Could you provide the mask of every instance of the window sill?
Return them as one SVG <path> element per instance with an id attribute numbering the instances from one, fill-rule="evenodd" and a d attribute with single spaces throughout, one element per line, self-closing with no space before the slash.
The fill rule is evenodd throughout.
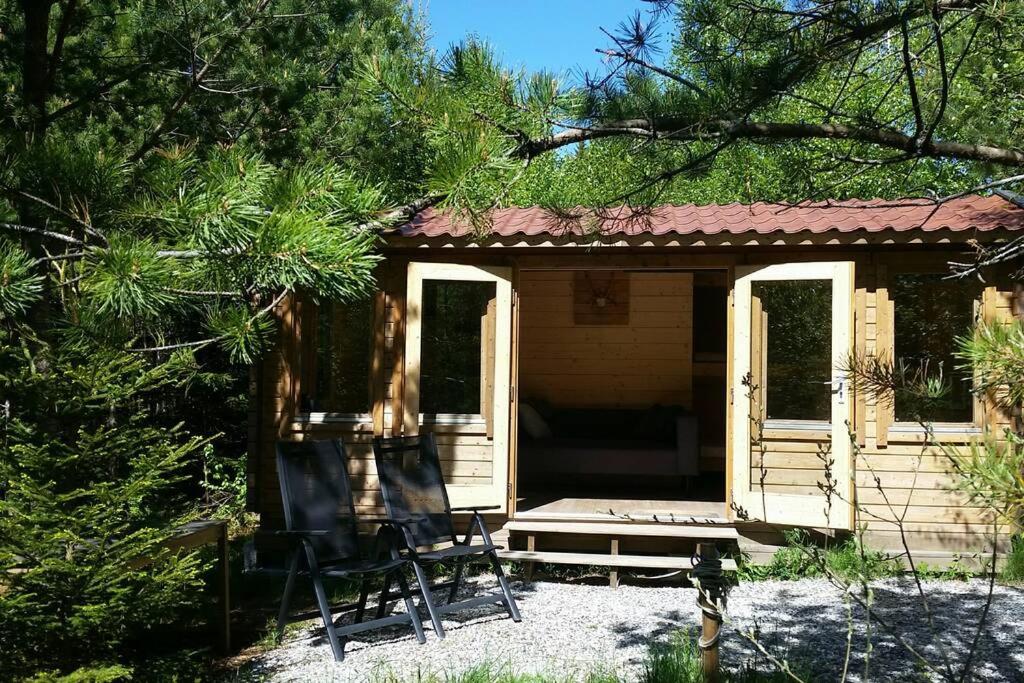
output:
<path id="1" fill-rule="evenodd" d="M 487 422 L 485 417 L 480 414 L 420 414 L 419 419 L 421 425 L 475 425 L 486 426 Z"/>
<path id="2" fill-rule="evenodd" d="M 832 436 L 832 424 L 826 421 L 806 420 L 767 420 L 762 426 L 762 437 L 766 440 L 800 440 L 821 441 L 830 440 Z"/>
<path id="3" fill-rule="evenodd" d="M 340 413 L 318 412 L 311 412 L 297 414 L 294 420 L 296 423 L 309 424 L 353 424 L 372 423 L 373 419 L 371 414 L 367 413 Z"/>
<path id="4" fill-rule="evenodd" d="M 832 426 L 830 422 L 822 420 L 787 420 L 781 419 L 773 420 L 769 419 L 764 422 L 763 426 L 765 430 L 806 431 L 831 431 Z"/>
<path id="5" fill-rule="evenodd" d="M 931 426 L 930 432 L 935 441 L 941 442 L 966 443 L 983 435 L 983 429 L 977 425 L 966 423 L 939 423 Z M 899 442 L 924 443 L 927 434 L 926 430 L 916 423 L 895 423 L 889 427 L 887 434 L 889 442 Z"/>

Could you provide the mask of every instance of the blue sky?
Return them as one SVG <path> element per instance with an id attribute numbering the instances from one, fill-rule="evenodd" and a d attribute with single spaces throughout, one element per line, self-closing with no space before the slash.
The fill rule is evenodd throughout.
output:
<path id="1" fill-rule="evenodd" d="M 469 35 L 475 35 L 492 45 L 503 62 L 510 67 L 523 67 L 531 71 L 545 69 L 560 74 L 575 74 L 581 68 L 596 74 L 602 71 L 602 57 L 594 52 L 595 48 L 608 46 L 610 40 L 600 31 L 602 27 L 614 32 L 619 23 L 631 17 L 637 9 L 646 10 L 647 4 L 638 0 L 424 0 L 430 27 L 431 45 L 440 52 Z"/>

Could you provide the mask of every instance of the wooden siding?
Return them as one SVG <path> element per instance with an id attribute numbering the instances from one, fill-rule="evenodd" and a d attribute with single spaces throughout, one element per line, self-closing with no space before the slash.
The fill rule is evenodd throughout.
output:
<path id="1" fill-rule="evenodd" d="M 708 248 L 587 252 L 577 249 L 503 249 L 500 257 L 489 250 L 417 250 L 415 257 L 465 263 L 514 263 L 525 269 L 563 269 L 559 272 L 526 270 L 517 273 L 522 311 L 518 349 L 520 395 L 529 395 L 527 378 L 547 373 L 586 377 L 586 362 L 617 359 L 626 378 L 666 362 L 683 368 L 692 354 L 681 343 L 693 330 L 673 340 L 638 337 L 625 326 L 617 326 L 620 338 L 596 339 L 591 325 L 588 337 L 565 339 L 570 325 L 545 327 L 544 317 L 564 315 L 571 322 L 571 268 L 731 268 L 738 264 L 815 260 L 852 260 L 856 262 L 855 345 L 859 352 L 883 353 L 892 346 L 892 308 L 886 287 L 891 269 L 943 267 L 957 252 L 889 244 L 853 249 L 839 245 L 781 245 L 729 251 Z M 280 504 L 272 455 L 275 439 L 342 436 L 350 446 L 360 484 L 360 506 L 367 512 L 379 510 L 369 440 L 375 429 L 388 436 L 400 430 L 403 367 L 404 260 L 411 252 L 393 251 L 390 271 L 380 279 L 384 295 L 384 347 L 375 396 L 383 397 L 383 405 L 374 407 L 373 419 L 357 424 L 306 424 L 296 421 L 300 363 L 302 301 L 286 301 L 276 310 L 281 330 L 277 347 L 266 356 L 251 390 L 260 407 L 251 414 L 250 469 L 251 504 L 262 513 L 265 529 L 280 526 Z M 858 447 L 854 463 L 858 500 L 867 513 L 857 520 L 868 526 L 868 540 L 878 548 L 899 549 L 901 541 L 894 520 L 902 516 L 912 549 L 970 553 L 988 549 L 993 526 L 984 511 L 968 506 L 961 495 L 949 490 L 950 470 L 947 459 L 933 449 L 923 449 L 921 435 L 893 430 L 891 406 L 855 395 L 854 423 Z M 816 492 L 821 466 L 816 456 L 819 435 L 770 432 L 763 457 L 769 473 L 765 486 L 799 494 Z M 441 439 L 447 446 L 446 469 L 453 478 L 487 477 L 486 431 L 481 427 L 449 427 Z M 1007 320 L 1024 309 L 1009 280 L 1000 280 L 986 288 L 981 310 L 990 319 Z M 989 407 L 983 413 L 989 429 L 1011 426 L 1012 417 Z M 653 296 L 632 311 L 665 314 Z M 967 444 L 972 434 L 942 434 L 943 441 Z M 595 385 L 581 379 L 576 389 L 593 395 Z M 692 401 L 689 388 L 679 395 L 680 403 Z M 764 533 L 750 524 L 751 534 Z"/>
<path id="2" fill-rule="evenodd" d="M 572 271 L 527 271 L 520 274 L 519 285 L 520 321 L 519 356 L 519 382 L 522 399 L 540 398 L 553 405 L 580 407 L 608 406 L 645 408 L 656 404 L 692 406 L 692 348 L 693 274 L 630 272 L 628 324 L 595 325 L 574 323 L 573 295 L 574 275 Z"/>
<path id="3" fill-rule="evenodd" d="M 895 550 L 901 549 L 900 520 L 913 549 L 976 552 L 990 549 L 994 520 L 988 511 L 972 506 L 965 496 L 953 490 L 952 463 L 937 449 L 924 446 L 921 432 L 895 430 L 891 401 L 854 395 L 856 443 L 854 454 L 854 481 L 859 511 L 855 512 L 854 526 L 867 526 L 867 538 L 878 547 Z M 892 328 L 895 312 L 888 291 L 892 272 L 925 271 L 944 267 L 946 258 L 939 255 L 892 256 L 856 259 L 855 323 L 856 351 L 891 359 L 893 352 Z M 758 482 L 763 476 L 765 492 L 822 496 L 818 483 L 825 480 L 824 465 L 819 453 L 826 452 L 826 433 L 765 430 L 762 446 L 752 455 L 752 486 L 759 490 Z M 980 309 L 985 319 L 991 321 L 1012 319 L 1012 287 L 1005 283 L 984 289 Z M 1011 416 L 987 404 L 978 414 L 976 429 L 985 426 L 998 432 L 1011 425 Z M 951 445 L 966 444 L 978 436 L 967 426 L 960 432 L 940 433 L 935 437 Z"/>
<path id="4" fill-rule="evenodd" d="M 289 440 L 341 438 L 345 444 L 350 463 L 349 474 L 356 497 L 357 512 L 371 515 L 383 513 L 372 450 L 373 435 L 393 436 L 402 432 L 401 398 L 404 375 L 404 341 L 405 261 L 388 261 L 378 271 L 379 291 L 375 294 L 373 332 L 375 340 L 369 379 L 373 404 L 366 416 L 302 415 L 297 407 L 304 375 L 302 358 L 314 348 L 312 336 L 316 332 L 310 314 L 316 308 L 301 296 L 288 299 L 274 312 L 280 325 L 275 347 L 262 360 L 262 398 L 258 420 L 253 410 L 249 413 L 259 437 L 250 442 L 250 498 L 252 507 L 261 513 L 261 526 L 267 530 L 283 526 L 274 450 L 276 440 Z M 493 474 L 493 448 L 484 423 L 465 425 L 431 425 L 420 428 L 436 433 L 444 472 L 449 485 L 490 484 Z"/>

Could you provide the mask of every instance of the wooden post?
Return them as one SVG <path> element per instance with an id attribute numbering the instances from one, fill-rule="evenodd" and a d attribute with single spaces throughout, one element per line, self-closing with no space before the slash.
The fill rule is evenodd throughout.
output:
<path id="1" fill-rule="evenodd" d="M 532 582 L 536 563 L 532 561 L 527 561 L 525 569 L 525 578 L 526 582 Z M 536 551 L 536 538 L 535 534 L 529 534 L 527 537 L 527 550 L 532 553 Z"/>
<path id="2" fill-rule="evenodd" d="M 611 588 L 617 588 L 619 585 L 619 573 L 617 568 L 613 567 L 609 574 L 609 583 Z M 615 556 L 619 555 L 619 539 L 614 537 L 611 541 L 611 555 Z"/>
<path id="3" fill-rule="evenodd" d="M 220 637 L 220 645 L 224 653 L 231 653 L 231 626 L 230 603 L 230 564 L 228 530 L 226 522 L 221 521 L 218 525 L 219 529 L 218 541 L 219 577 Z"/>
<path id="4" fill-rule="evenodd" d="M 719 651 L 719 642 L 722 619 L 718 604 L 721 591 L 709 584 L 699 585 L 700 592 L 697 601 L 702 613 L 702 627 L 701 634 L 698 644 L 700 652 L 703 680 L 714 683 L 720 680 L 719 675 L 720 662 Z M 713 544 L 697 544 L 697 554 L 702 563 L 710 561 L 711 566 L 720 562 L 717 547 Z M 720 565 L 717 573 L 721 574 Z"/>

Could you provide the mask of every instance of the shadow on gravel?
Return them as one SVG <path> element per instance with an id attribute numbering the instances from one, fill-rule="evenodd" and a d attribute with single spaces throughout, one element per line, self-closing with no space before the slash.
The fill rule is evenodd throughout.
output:
<path id="1" fill-rule="evenodd" d="M 728 614 L 722 640 L 723 658 L 731 668 L 750 663 L 759 668 L 767 665 L 764 657 L 740 632 L 753 631 L 757 640 L 775 656 L 793 662 L 817 680 L 837 680 L 842 670 L 851 626 L 850 680 L 861 680 L 864 671 L 869 629 L 871 641 L 869 677 L 873 680 L 925 681 L 927 668 L 896 639 L 901 638 L 940 672 L 950 667 L 958 681 L 987 601 L 987 584 L 946 582 L 924 586 L 933 628 L 912 580 L 886 582 L 874 585 L 873 617 L 869 624 L 864 611 L 854 604 L 850 608 L 832 591 L 815 601 L 800 582 L 774 589 L 762 604 L 745 604 Z M 1010 588 L 998 588 L 977 645 L 972 671 L 974 680 L 1024 682 L 1024 654 L 1019 653 L 1024 592 Z M 697 606 L 681 604 L 658 615 L 659 625 L 652 631 L 623 621 L 615 626 L 618 648 L 668 643 L 674 631 L 699 628 L 699 612 Z"/>
<path id="2" fill-rule="evenodd" d="M 466 627 L 472 627 L 483 621 L 492 621 L 498 619 L 510 619 L 503 605 L 497 603 L 450 613 L 443 616 L 446 632 Z M 349 644 L 358 644 L 363 649 L 385 645 L 399 641 L 411 640 L 415 638 L 411 625 L 403 624 L 364 632 L 348 639 Z M 496 586 L 479 585 L 469 582 L 461 588 L 456 600 L 464 600 L 497 590 Z M 512 581 L 512 591 L 517 601 L 535 591 L 533 584 Z M 428 640 L 436 637 L 426 609 L 416 597 L 418 609 Z M 315 637 L 309 642 L 311 646 L 328 646 L 328 639 L 321 623 L 318 618 Z M 348 611 L 334 619 L 337 625 L 351 624 L 354 620 L 354 611 Z M 434 597 L 438 604 L 448 603 L 448 589 L 434 591 Z M 396 607 L 401 607 L 400 611 L 404 612 L 404 604 L 400 598 L 389 603 L 386 614 L 394 613 Z M 367 609 L 366 618 L 371 619 L 377 606 L 372 600 Z"/>

